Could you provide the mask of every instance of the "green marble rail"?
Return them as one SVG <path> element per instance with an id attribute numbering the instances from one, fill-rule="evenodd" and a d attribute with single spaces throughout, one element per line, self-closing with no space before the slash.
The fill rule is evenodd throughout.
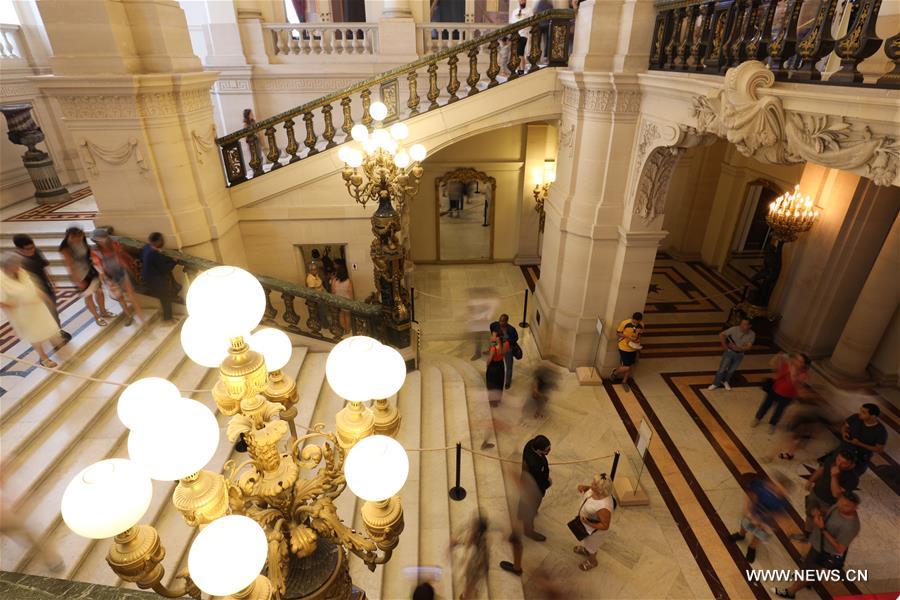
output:
<path id="1" fill-rule="evenodd" d="M 143 600 L 153 598 L 160 599 L 156 594 L 132 589 L 119 588 L 82 582 L 57 579 L 19 573 L 0 571 L 0 600 Z"/>

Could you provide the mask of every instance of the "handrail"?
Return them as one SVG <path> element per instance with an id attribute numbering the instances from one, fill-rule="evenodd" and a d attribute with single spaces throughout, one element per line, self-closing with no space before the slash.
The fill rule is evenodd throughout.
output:
<path id="1" fill-rule="evenodd" d="M 486 42 L 496 40 L 547 20 L 569 20 L 574 18 L 575 12 L 569 9 L 552 9 L 534 15 L 517 23 L 511 24 L 480 37 L 427 56 L 346 87 L 325 96 L 258 122 L 254 125 L 231 133 L 216 139 L 217 144 L 222 145 L 237 141 L 252 134 L 262 132 L 266 129 L 281 122 L 297 117 L 347 96 L 392 79 L 398 75 L 405 74 L 482 45 Z"/>
<path id="2" fill-rule="evenodd" d="M 264 322 L 297 334 L 332 343 L 339 342 L 345 334 L 368 335 L 385 341 L 381 304 L 352 300 L 268 276 L 254 275 L 263 287 L 266 295 L 266 308 Z M 162 249 L 162 254 L 174 260 L 189 277 L 222 264 L 211 260 L 187 254 L 178 250 Z M 144 242 L 125 236 L 112 236 L 138 261 Z M 339 322 L 342 310 L 350 315 L 350 331 L 345 331 Z M 283 302 L 283 310 L 278 311 L 270 296 L 274 291 Z M 296 298 L 303 300 L 307 310 L 299 313 L 293 303 Z M 138 288 L 142 284 L 137 270 Z M 279 317 L 284 323 L 279 322 Z"/>

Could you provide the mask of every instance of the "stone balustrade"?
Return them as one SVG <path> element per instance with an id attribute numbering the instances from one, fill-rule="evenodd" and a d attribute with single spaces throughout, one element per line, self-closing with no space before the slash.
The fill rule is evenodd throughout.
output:
<path id="1" fill-rule="evenodd" d="M 19 25 L 15 24 L 0 24 L 0 60 L 4 61 L 11 60 L 26 60 L 25 42 Z"/>
<path id="2" fill-rule="evenodd" d="M 425 55 L 437 52 L 477 38 L 502 28 L 505 24 L 477 23 L 450 23 L 429 22 L 416 24 L 417 36 L 417 48 L 419 55 Z"/>
<path id="3" fill-rule="evenodd" d="M 321 56 L 376 56 L 378 52 L 378 23 L 310 23 L 292 24 L 264 24 L 263 28 L 267 36 L 267 46 L 272 56 L 287 58 L 302 61 L 308 56 L 308 60 L 321 60 Z"/>
<path id="4" fill-rule="evenodd" d="M 836 0 L 807 1 L 799 0 L 678 0 L 659 2 L 651 44 L 649 68 L 653 70 L 686 71 L 720 74 L 748 60 L 763 61 L 779 80 L 864 86 L 864 77 L 858 66 L 881 49 L 883 41 L 876 34 L 876 25 L 882 0 L 863 0 L 841 3 Z M 893 70 L 880 76 L 874 86 L 900 89 L 900 32 L 884 40 L 884 52 L 894 63 Z"/>

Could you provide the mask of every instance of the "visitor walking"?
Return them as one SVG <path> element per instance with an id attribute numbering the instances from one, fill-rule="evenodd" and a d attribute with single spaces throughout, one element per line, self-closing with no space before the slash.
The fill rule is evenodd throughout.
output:
<path id="1" fill-rule="evenodd" d="M 486 385 L 488 392 L 489 402 L 491 406 L 497 406 L 501 403 L 504 385 L 504 363 L 505 357 L 509 352 L 509 342 L 504 342 L 500 337 L 498 332 L 492 330 L 489 345 L 489 351 L 486 370 Z"/>
<path id="2" fill-rule="evenodd" d="M 49 264 L 42 252 L 38 249 L 30 236 L 23 234 L 18 234 L 13 237 L 13 242 L 17 253 L 21 258 L 21 267 L 32 275 L 33 281 L 48 300 L 47 306 L 59 328 L 59 334 L 63 342 L 68 342 L 72 336 L 62 328 L 57 302 L 56 289 L 47 270 Z"/>
<path id="3" fill-rule="evenodd" d="M 60 330 L 47 305 L 48 301 L 30 275 L 21 265 L 23 259 L 16 253 L 4 253 L 0 259 L 0 305 L 18 337 L 30 345 L 38 355 L 42 367 L 56 368 L 59 364 L 50 359 L 44 348 L 44 344 L 58 338 Z"/>
<path id="4" fill-rule="evenodd" d="M 640 338 L 644 330 L 643 317 L 642 312 L 635 312 L 630 319 L 626 319 L 620 322 L 617 328 L 618 349 L 620 358 L 620 366 L 612 370 L 610 377 L 613 383 L 621 377 L 623 387 L 626 392 L 631 392 L 628 382 L 637 359 L 638 353 L 641 348 Z"/>
<path id="5" fill-rule="evenodd" d="M 165 244 L 164 236 L 159 232 L 152 232 L 148 238 L 148 242 L 142 249 L 140 255 L 142 263 L 142 280 L 148 294 L 156 298 L 160 301 L 163 314 L 163 322 L 170 323 L 174 321 L 172 308 L 175 295 L 174 282 L 172 272 L 176 265 L 175 261 L 161 252 Z"/>
<path id="6" fill-rule="evenodd" d="M 537 435 L 525 444 L 522 457 L 521 486 L 522 491 L 518 506 L 518 517 L 522 522 L 525 536 L 539 542 L 546 542 L 546 536 L 534 530 L 534 521 L 544 496 L 552 483 L 547 457 L 551 449 L 551 444 L 548 438 L 543 435 Z"/>
<path id="7" fill-rule="evenodd" d="M 518 31 L 519 35 L 516 50 L 519 61 L 517 73 L 520 75 L 524 74 L 526 59 L 526 51 L 530 36 L 530 27 L 526 27 Z M 518 0 L 518 6 L 514 8 L 510 6 L 509 15 L 509 23 L 513 24 L 529 18 L 533 15 L 533 11 L 528 5 L 527 0 Z"/>
<path id="8" fill-rule="evenodd" d="M 739 531 L 730 535 L 730 541 L 743 541 L 749 534 L 750 538 L 746 554 L 746 558 L 749 563 L 754 563 L 756 556 L 759 543 L 767 543 L 771 537 L 776 517 L 780 514 L 785 513 L 789 507 L 789 501 L 783 488 L 775 482 L 760 475 L 754 474 L 746 487 L 746 494 L 745 505 Z"/>
<path id="9" fill-rule="evenodd" d="M 324 282 L 320 275 L 320 270 L 315 258 L 309 265 L 306 277 L 306 286 L 311 289 L 325 294 Z M 327 311 L 327 307 L 323 301 L 316 302 L 316 316 L 322 328 L 327 328 L 329 323 Z M 314 253 L 318 252 L 314 250 Z"/>
<path id="10" fill-rule="evenodd" d="M 481 516 L 475 518 L 461 537 L 451 543 L 451 548 L 461 546 L 466 554 L 464 560 L 462 572 L 463 591 L 460 595 L 460 600 L 467 600 L 475 597 L 475 592 L 479 583 L 486 573 L 488 560 L 487 541 L 488 521 Z"/>
<path id="11" fill-rule="evenodd" d="M 550 20 L 542 20 L 539 25 L 542 55 L 542 59 L 549 58 L 549 36 Z M 553 4 L 552 0 L 538 0 L 534 7 L 533 14 L 538 14 L 553 9 Z"/>
<path id="12" fill-rule="evenodd" d="M 352 282 L 349 277 L 345 264 L 338 264 L 331 284 L 333 294 L 350 300 L 354 300 L 354 291 Z M 349 310 L 340 310 L 339 321 L 344 333 L 344 334 L 351 334 L 351 316 Z"/>
<path id="13" fill-rule="evenodd" d="M 813 520 L 813 530 L 809 539 L 810 548 L 800 567 L 803 570 L 835 570 L 842 571 L 849 546 L 860 532 L 860 521 L 857 510 L 860 501 L 855 492 L 848 492 L 839 498 L 835 506 L 824 513 L 816 511 Z M 798 591 L 808 586 L 809 582 L 800 579 L 787 588 L 772 588 L 772 592 L 779 597 L 795 598 Z"/>
<path id="14" fill-rule="evenodd" d="M 531 396 L 535 406 L 534 418 L 542 418 L 545 416 L 544 409 L 549 400 L 549 393 L 557 387 L 557 382 L 558 378 L 556 372 L 549 367 L 543 365 L 536 368 L 533 375 L 532 390 Z"/>
<path id="15" fill-rule="evenodd" d="M 59 250 L 64 260 L 71 280 L 79 289 L 89 311 L 93 317 L 96 324 L 102 327 L 108 325 L 107 319 L 118 316 L 107 310 L 105 304 L 105 298 L 101 284 L 100 277 L 91 260 L 91 254 L 84 231 L 77 227 L 70 227 L 66 231 L 63 239 L 59 246 Z"/>
<path id="16" fill-rule="evenodd" d="M 144 315 L 129 275 L 130 259 L 117 241 L 113 240 L 105 228 L 97 228 L 92 233 L 91 238 L 95 245 L 90 255 L 95 268 L 110 291 L 122 307 L 127 317 L 125 326 L 133 324 L 135 313 L 143 323 Z"/>
<path id="17" fill-rule="evenodd" d="M 887 439 L 887 431 L 884 425 L 879 422 L 880 410 L 879 406 L 873 403 L 864 403 L 860 408 L 858 413 L 850 416 L 845 420 L 841 430 L 842 438 L 841 448 L 854 453 L 856 457 L 855 473 L 860 476 L 868 469 L 873 454 L 883 452 Z"/>
<path id="18" fill-rule="evenodd" d="M 583 501 L 578 513 L 579 519 L 589 535 L 581 540 L 581 544 L 574 547 L 574 552 L 588 558 L 578 566 L 581 571 L 588 571 L 598 566 L 596 555 L 602 543 L 603 537 L 603 531 L 607 531 L 610 527 L 612 514 L 615 508 L 612 496 L 612 482 L 608 479 L 606 474 L 595 475 L 590 485 L 577 485 L 577 490 L 582 496 Z"/>
<path id="19" fill-rule="evenodd" d="M 807 482 L 806 487 L 808 493 L 805 499 L 806 522 L 803 528 L 807 535 L 801 534 L 791 538 L 806 542 L 806 537 L 813 529 L 813 520 L 816 513 L 824 513 L 834 506 L 839 498 L 847 493 L 855 490 L 859 483 L 859 477 L 855 472 L 855 452 L 842 448 L 828 457 L 810 477 Z"/>
<path id="20" fill-rule="evenodd" d="M 467 290 L 467 323 L 469 334 L 474 340 L 474 351 L 470 360 L 477 360 L 481 358 L 483 338 L 485 332 L 490 330 L 491 319 L 493 319 L 499 302 L 497 292 L 494 288 L 484 287 L 472 287 Z"/>
<path id="21" fill-rule="evenodd" d="M 522 358 L 522 349 L 518 344 L 519 337 L 515 328 L 509 324 L 509 316 L 506 314 L 501 314 L 498 320 L 490 324 L 490 331 L 498 333 L 501 340 L 509 345 L 509 351 L 504 355 L 505 375 L 505 388 L 509 389 L 511 385 L 514 358 Z"/>
<path id="22" fill-rule="evenodd" d="M 824 433 L 830 437 L 832 429 L 836 429 L 840 420 L 834 418 L 832 408 L 818 396 L 800 397 L 794 402 L 798 406 L 794 410 L 792 416 L 786 428 L 789 433 L 789 438 L 784 451 L 779 454 L 779 458 L 786 460 L 792 460 L 798 449 L 810 439 L 814 438 L 819 433 Z"/>
<path id="23" fill-rule="evenodd" d="M 246 139 L 248 139 L 252 136 L 256 141 L 256 147 L 259 154 L 258 158 L 262 164 L 267 159 L 268 149 L 267 143 L 261 133 L 257 131 L 257 132 L 248 135 Z M 243 127 L 246 128 L 254 127 L 257 123 L 252 108 L 245 108 L 242 114 Z M 251 161 L 254 156 L 253 150 L 249 143 L 247 144 L 250 149 L 249 155 L 251 156 Z"/>
<path id="24" fill-rule="evenodd" d="M 756 414 L 752 426 L 756 427 L 774 405 L 774 411 L 769 421 L 769 431 L 773 432 L 788 405 L 800 395 L 800 388 L 807 381 L 810 362 L 809 357 L 801 353 L 794 353 L 787 355 L 782 353 L 775 356 L 773 363 L 775 370 L 774 376 L 762 385 L 766 395 Z"/>
<path id="25" fill-rule="evenodd" d="M 447 183 L 446 190 L 448 201 L 448 216 L 459 218 L 464 206 L 465 188 L 464 183 L 460 180 L 452 180 Z"/>
<path id="26" fill-rule="evenodd" d="M 745 352 L 751 349 L 755 341 L 756 333 L 752 330 L 750 320 L 744 316 L 737 325 L 729 328 L 719 333 L 719 338 L 724 351 L 719 367 L 713 382 L 707 389 L 712 390 L 723 386 L 727 391 L 731 390 L 730 382 L 731 378 L 744 358 Z"/>

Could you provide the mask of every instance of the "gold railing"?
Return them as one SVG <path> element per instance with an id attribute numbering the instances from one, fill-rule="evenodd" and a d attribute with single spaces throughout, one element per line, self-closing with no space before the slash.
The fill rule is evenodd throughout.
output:
<path id="1" fill-rule="evenodd" d="M 217 139 L 221 151 L 227 184 L 231 186 L 265 174 L 346 141 L 354 124 L 354 112 L 361 115 L 360 122 L 368 126 L 373 122 L 368 110 L 372 102 L 372 91 L 377 88 L 381 101 L 387 105 L 389 112 L 386 122 L 405 119 L 479 93 L 485 76 L 487 89 L 537 71 L 544 53 L 544 38 L 546 33 L 547 67 L 565 66 L 568 62 L 570 33 L 575 13 L 570 10 L 550 10 L 365 80 Z M 530 41 L 526 68 L 520 75 L 517 43 L 520 29 L 528 29 Z M 510 57 L 505 66 L 510 72 L 506 78 L 500 77 L 502 69 L 499 61 L 501 41 L 508 38 Z M 478 53 L 483 50 L 489 53 L 489 64 L 483 76 L 479 71 Z M 468 58 L 468 74 L 463 82 L 459 81 L 460 57 Z M 299 141 L 295 129 L 297 119 L 301 119 L 305 127 L 305 137 Z M 341 114 L 340 134 L 333 113 L 337 106 Z M 420 76 L 428 90 L 423 90 L 425 106 L 419 92 Z M 402 103 L 401 80 L 405 81 L 406 101 Z M 245 161 L 242 140 L 246 143 L 249 160 Z"/>

